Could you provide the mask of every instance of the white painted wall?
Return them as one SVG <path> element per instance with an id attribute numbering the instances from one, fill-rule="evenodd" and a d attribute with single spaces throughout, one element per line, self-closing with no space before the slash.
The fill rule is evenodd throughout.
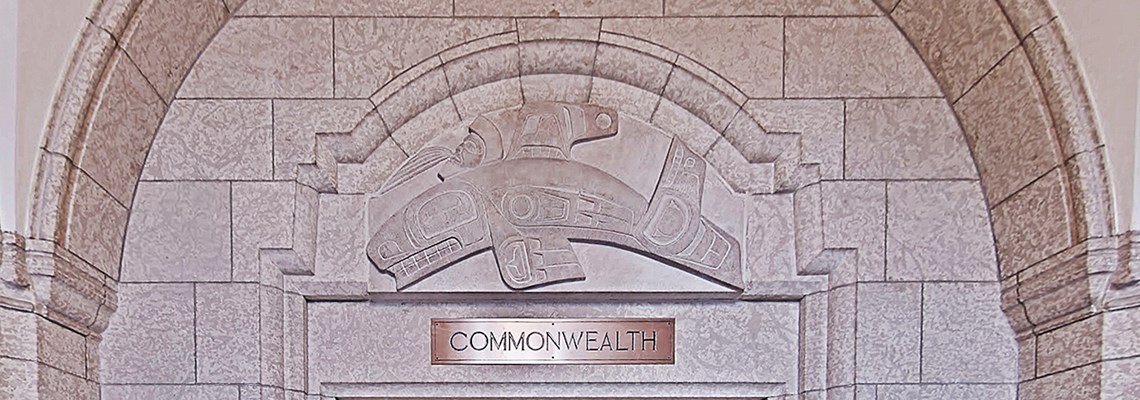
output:
<path id="1" fill-rule="evenodd" d="M 54 97 L 58 89 L 60 79 L 67 65 L 84 20 L 90 12 L 94 0 L 0 0 L 6 3 L 18 3 L 17 13 L 4 13 L 6 17 L 14 15 L 18 18 L 17 53 L 15 57 L 17 82 L 16 91 L 15 174 L 16 230 L 23 231 L 26 223 L 32 177 L 44 130 Z M 9 190 L 4 186 L 0 191 L 13 192 Z"/>
<path id="2" fill-rule="evenodd" d="M 17 14 L 17 0 L 0 0 L 0 229 L 13 229 L 17 224 L 16 184 L 17 166 L 15 145 L 16 137 L 16 100 L 17 68 L 16 64 L 18 19 Z"/>
<path id="3" fill-rule="evenodd" d="M 1097 112 L 1101 132 L 1105 139 L 1110 173 L 1117 207 L 1117 231 L 1140 229 L 1140 189 L 1140 165 L 1137 161 L 1137 155 L 1140 151 L 1140 52 L 1140 0 L 1053 0 L 1062 21 L 1066 27 L 1090 88 Z"/>

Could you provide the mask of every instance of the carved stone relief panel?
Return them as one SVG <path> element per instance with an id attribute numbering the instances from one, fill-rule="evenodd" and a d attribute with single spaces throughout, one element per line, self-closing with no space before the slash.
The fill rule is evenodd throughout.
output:
<path id="1" fill-rule="evenodd" d="M 535 101 L 519 107 L 483 114 L 467 124 L 467 135 L 459 140 L 445 135 L 411 155 L 369 200 L 371 228 L 367 254 L 378 269 L 393 276 L 400 291 L 443 269 L 490 249 L 504 284 L 517 290 L 588 279 L 574 243 L 600 245 L 634 252 L 736 290 L 743 289 L 741 237 L 743 205 L 716 176 L 705 160 L 677 137 L 670 137 L 638 121 L 620 116 L 615 110 L 593 105 Z M 703 209 L 707 204 L 716 204 L 716 214 Z M 633 164 L 614 161 L 629 159 Z"/>

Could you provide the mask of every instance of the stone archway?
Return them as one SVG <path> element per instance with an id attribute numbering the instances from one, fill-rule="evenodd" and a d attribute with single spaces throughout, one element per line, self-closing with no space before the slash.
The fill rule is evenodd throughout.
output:
<path id="1" fill-rule="evenodd" d="M 992 213 L 1007 313 L 1022 338 L 1022 349 L 1038 359 L 1034 374 L 1043 378 L 1024 387 L 1027 396 L 1080 377 L 1086 388 L 1116 385 L 1110 370 L 1126 363 L 1096 361 L 1116 357 L 1098 348 L 1110 340 L 1103 331 L 1113 329 L 1104 310 L 1129 305 L 1132 276 L 1124 261 L 1130 257 L 1129 239 L 1114 234 L 1101 148 L 1080 78 L 1066 50 L 1061 31 L 1046 3 L 973 1 L 962 5 L 885 2 L 879 3 L 923 57 L 958 117 L 977 161 Z M 60 387 L 46 387 L 46 380 L 59 381 L 60 370 L 94 383 L 98 337 L 116 306 L 119 258 L 134 190 L 151 139 L 174 96 L 190 66 L 240 1 L 169 2 L 109 1 L 94 12 L 57 103 L 41 158 L 27 244 L 16 238 L 5 241 L 6 267 L 29 280 L 6 279 L 6 304 L 35 312 L 45 320 L 25 312 L 17 317 L 33 328 L 21 336 L 43 338 L 37 350 L 20 353 L 22 373 L 47 396 Z M 866 3 L 737 10 L 709 4 L 698 13 L 760 15 L 851 14 L 873 16 L 884 12 Z M 1040 360 L 1057 340 L 1071 334 L 1097 339 L 1078 357 L 1042 367 Z M 725 134 L 725 162 L 744 170 L 740 183 L 755 175 L 755 163 L 765 155 L 749 154 L 747 143 L 734 142 Z M 311 9 L 283 3 L 285 14 L 331 15 L 355 12 L 315 6 Z M 567 7 L 563 14 L 638 14 L 637 8 L 614 10 Z M 444 16 L 450 11 L 426 5 L 418 11 L 391 9 L 367 11 L 384 14 L 410 12 Z M 813 205 L 826 187 L 809 188 L 792 203 Z M 695 12 L 685 4 L 666 2 L 661 14 L 686 15 Z M 688 111 L 720 131 L 730 121 Z M 716 83 L 728 72 L 708 70 L 700 80 Z M 958 32 L 985 32 L 986 39 L 967 40 Z M 823 255 L 823 243 L 804 243 L 802 247 Z M 892 33 L 893 29 L 868 29 L 869 38 Z M 49 334 L 60 329 L 59 323 L 80 335 Z M 266 9 L 254 2 L 241 12 L 255 13 Z M 291 263 L 295 254 L 285 253 L 280 265 Z M 787 105 L 776 101 L 766 105 L 776 109 Z M 491 12 L 453 8 L 450 12 Z M 315 191 L 302 198 L 319 201 Z"/>

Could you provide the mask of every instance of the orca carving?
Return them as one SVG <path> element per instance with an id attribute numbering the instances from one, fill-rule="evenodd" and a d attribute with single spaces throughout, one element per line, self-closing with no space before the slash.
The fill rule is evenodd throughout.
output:
<path id="1" fill-rule="evenodd" d="M 505 284 L 512 289 L 524 289 L 561 282 L 585 279 L 584 271 L 570 243 L 576 241 L 604 244 L 643 253 L 734 288 L 742 288 L 740 247 L 736 239 L 701 215 L 701 203 L 707 163 L 674 136 L 652 197 L 648 200 L 620 180 L 597 168 L 570 158 L 571 148 L 579 143 L 618 135 L 618 116 L 615 110 L 592 105 L 543 102 L 527 104 L 514 110 L 480 116 L 469 126 L 469 133 L 455 149 L 429 146 L 408 159 L 389 179 L 380 191 L 397 190 L 404 182 L 437 168 L 439 183 L 415 197 L 382 224 L 367 246 L 367 255 L 378 269 L 394 276 L 399 290 L 467 257 L 491 248 Z"/>

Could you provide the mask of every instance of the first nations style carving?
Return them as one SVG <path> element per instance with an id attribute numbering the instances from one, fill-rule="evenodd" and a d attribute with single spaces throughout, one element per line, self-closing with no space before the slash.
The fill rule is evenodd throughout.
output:
<path id="1" fill-rule="evenodd" d="M 393 275 L 400 290 L 454 263 L 491 248 L 504 282 L 512 289 L 524 289 L 586 278 L 571 241 L 601 244 L 638 252 L 740 290 L 742 286 L 741 253 L 737 240 L 700 214 L 707 162 L 674 136 L 653 194 L 648 200 L 613 175 L 571 158 L 571 148 L 580 143 L 619 135 L 617 111 L 592 105 L 543 102 L 526 104 L 519 108 L 482 115 L 469 124 L 469 133 L 455 149 L 433 146 L 424 148 L 405 162 L 385 184 L 381 192 L 392 191 L 421 174 L 435 174 L 440 182 L 412 199 L 379 227 L 367 246 L 367 255 L 380 270 Z"/>

